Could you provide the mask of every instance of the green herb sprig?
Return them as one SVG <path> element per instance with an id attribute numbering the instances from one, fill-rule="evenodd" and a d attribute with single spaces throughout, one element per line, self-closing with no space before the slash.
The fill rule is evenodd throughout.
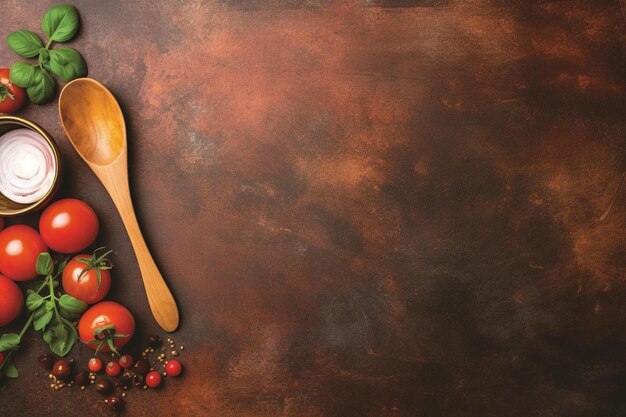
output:
<path id="1" fill-rule="evenodd" d="M 38 256 L 36 267 L 37 273 L 44 276 L 43 280 L 38 281 L 38 290 L 27 290 L 26 307 L 30 312 L 28 319 L 20 333 L 10 333 L 0 336 L 0 352 L 7 352 L 4 360 L 0 366 L 0 377 L 14 378 L 18 377 L 18 372 L 11 360 L 12 352 L 19 350 L 23 336 L 31 324 L 36 331 L 42 331 L 44 340 L 49 346 L 52 352 L 62 357 L 68 354 L 78 339 L 78 335 L 74 324 L 89 305 L 67 294 L 61 294 L 54 290 L 60 285 L 58 278 L 66 265 L 66 261 L 59 263 L 55 271 L 54 261 L 49 253 L 45 252 Z M 0 389 L 3 383 L 0 378 Z"/>
<path id="2" fill-rule="evenodd" d="M 87 66 L 79 52 L 72 48 L 64 46 L 51 48 L 52 43 L 67 42 L 73 38 L 79 30 L 80 20 L 78 12 L 74 6 L 66 4 L 51 7 L 44 16 L 41 25 L 43 32 L 48 36 L 48 40 L 45 44 L 36 33 L 24 29 L 11 32 L 6 38 L 8 46 L 18 55 L 24 58 L 38 58 L 37 62 L 33 64 L 21 61 L 15 62 L 10 69 L 10 78 L 13 83 L 25 89 L 30 100 L 37 104 L 43 104 L 50 101 L 54 96 L 57 84 L 51 74 L 55 75 L 66 82 L 87 75 Z"/>

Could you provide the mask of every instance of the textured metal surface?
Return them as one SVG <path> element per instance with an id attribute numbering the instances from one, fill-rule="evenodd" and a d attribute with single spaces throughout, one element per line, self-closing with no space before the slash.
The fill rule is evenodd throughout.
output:
<path id="1" fill-rule="evenodd" d="M 91 76 L 108 85 L 121 102 L 129 124 L 131 186 L 145 234 L 180 303 L 183 323 L 175 338 L 185 344 L 186 376 L 160 392 L 131 391 L 126 416 L 623 416 L 626 412 L 626 357 L 625 260 L 626 188 L 619 185 L 626 168 L 624 16 L 619 1 L 393 0 L 350 1 L 224 0 L 173 2 L 135 1 L 77 1 L 84 27 L 73 45 L 85 55 Z M 117 250 L 113 297 L 130 306 L 145 334 L 158 330 L 150 315 L 128 241 L 110 200 L 63 138 L 53 104 L 23 111 L 59 139 L 67 167 L 62 195 L 83 197 L 95 206 L 104 226 L 100 241 Z M 50 391 L 33 363 L 44 345 L 30 332 L 27 350 L 16 358 L 24 375 L 0 395 L 1 415 L 54 416 L 110 415 L 94 392 Z M 2 36 L 19 27 L 37 28 L 47 5 L 34 1 L 4 1 Z M 14 58 L 3 46 L 0 57 L 6 65 Z"/>

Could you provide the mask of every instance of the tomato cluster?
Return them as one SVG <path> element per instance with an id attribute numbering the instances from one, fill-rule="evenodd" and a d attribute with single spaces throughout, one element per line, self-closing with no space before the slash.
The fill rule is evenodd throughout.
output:
<path id="1" fill-rule="evenodd" d="M 39 254 L 51 250 L 63 254 L 72 254 L 83 251 L 95 241 L 99 231 L 99 222 L 95 211 L 86 203 L 77 199 L 68 198 L 56 201 L 43 211 L 39 220 L 39 231 L 27 225 L 14 225 L 2 230 L 3 222 L 0 218 L 0 327 L 10 323 L 21 313 L 24 305 L 24 296 L 15 281 L 27 281 L 37 277 L 36 262 Z M 126 308 L 115 302 L 101 302 L 109 292 L 111 285 L 110 265 L 106 259 L 109 252 L 100 255 L 97 250 L 91 255 L 82 253 L 72 257 L 62 271 L 62 283 L 64 292 L 88 304 L 95 304 L 83 314 L 79 322 L 78 331 L 81 340 L 92 348 L 105 352 L 114 351 L 128 343 L 134 333 L 135 323 L 133 316 Z"/>

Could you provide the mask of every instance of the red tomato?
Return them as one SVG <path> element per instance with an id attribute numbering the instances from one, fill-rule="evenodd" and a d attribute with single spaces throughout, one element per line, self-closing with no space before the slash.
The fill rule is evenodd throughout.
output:
<path id="1" fill-rule="evenodd" d="M 36 266 L 36 262 L 40 253 L 49 251 L 37 231 L 29 226 L 21 225 L 14 225 L 5 229 L 0 232 L 0 272 L 10 278 L 16 281 L 24 281 L 37 277 Z"/>
<path id="2" fill-rule="evenodd" d="M 127 344 L 133 336 L 135 329 L 135 321 L 131 313 L 123 306 L 115 302 L 109 301 L 105 301 L 94 305 L 87 310 L 81 318 L 78 325 L 79 335 L 82 342 L 86 344 L 91 348 L 95 350 L 101 345 L 101 352 L 109 352 L 111 351 L 108 345 L 108 340 L 112 340 L 116 349 L 120 348 Z M 124 335 L 124 337 L 113 337 L 113 335 Z"/>
<path id="3" fill-rule="evenodd" d="M 6 325 L 13 321 L 20 313 L 24 304 L 24 299 L 19 287 L 11 280 L 4 276 L 0 275 L 0 326 Z"/>
<path id="4" fill-rule="evenodd" d="M 179 376 L 182 372 L 183 368 L 181 363 L 177 360 L 171 360 L 166 363 L 166 372 L 168 376 L 175 376 L 173 377 Z"/>
<path id="5" fill-rule="evenodd" d="M 157 388 L 161 385 L 162 381 L 162 377 L 160 373 L 155 371 L 154 371 L 147 373 L 145 380 L 146 385 L 151 388 Z"/>
<path id="6" fill-rule="evenodd" d="M 62 199 L 53 203 L 44 210 L 40 218 L 39 227 L 43 241 L 52 249 L 60 253 L 75 253 L 81 251 L 93 243 L 98 234 L 99 228 L 99 222 L 95 211 L 86 203 L 77 199 Z"/>
<path id="7" fill-rule="evenodd" d="M 88 304 L 94 304 L 104 299 L 111 287 L 111 278 L 109 270 L 103 268 L 111 268 L 106 259 L 102 257 L 98 257 L 94 251 L 93 255 L 82 254 L 76 256 L 65 266 L 62 276 L 62 282 L 64 291 L 68 294 Z"/>
<path id="8" fill-rule="evenodd" d="M 20 109 L 24 103 L 26 98 L 26 93 L 24 89 L 12 83 L 9 76 L 9 68 L 0 68 L 0 113 L 14 113 Z"/>

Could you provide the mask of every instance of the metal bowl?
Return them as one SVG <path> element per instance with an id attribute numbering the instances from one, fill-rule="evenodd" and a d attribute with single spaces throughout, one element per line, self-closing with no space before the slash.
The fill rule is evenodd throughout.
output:
<path id="1" fill-rule="evenodd" d="M 28 204 L 17 203 L 11 200 L 0 193 L 0 217 L 11 217 L 21 215 L 32 212 L 46 205 L 51 199 L 57 190 L 60 182 L 61 160 L 59 148 L 53 138 L 42 128 L 37 124 L 29 120 L 15 116 L 0 116 L 0 136 L 12 130 L 20 128 L 26 128 L 34 131 L 41 135 L 51 147 L 53 156 L 57 167 L 51 188 L 42 198 L 35 202 Z"/>

